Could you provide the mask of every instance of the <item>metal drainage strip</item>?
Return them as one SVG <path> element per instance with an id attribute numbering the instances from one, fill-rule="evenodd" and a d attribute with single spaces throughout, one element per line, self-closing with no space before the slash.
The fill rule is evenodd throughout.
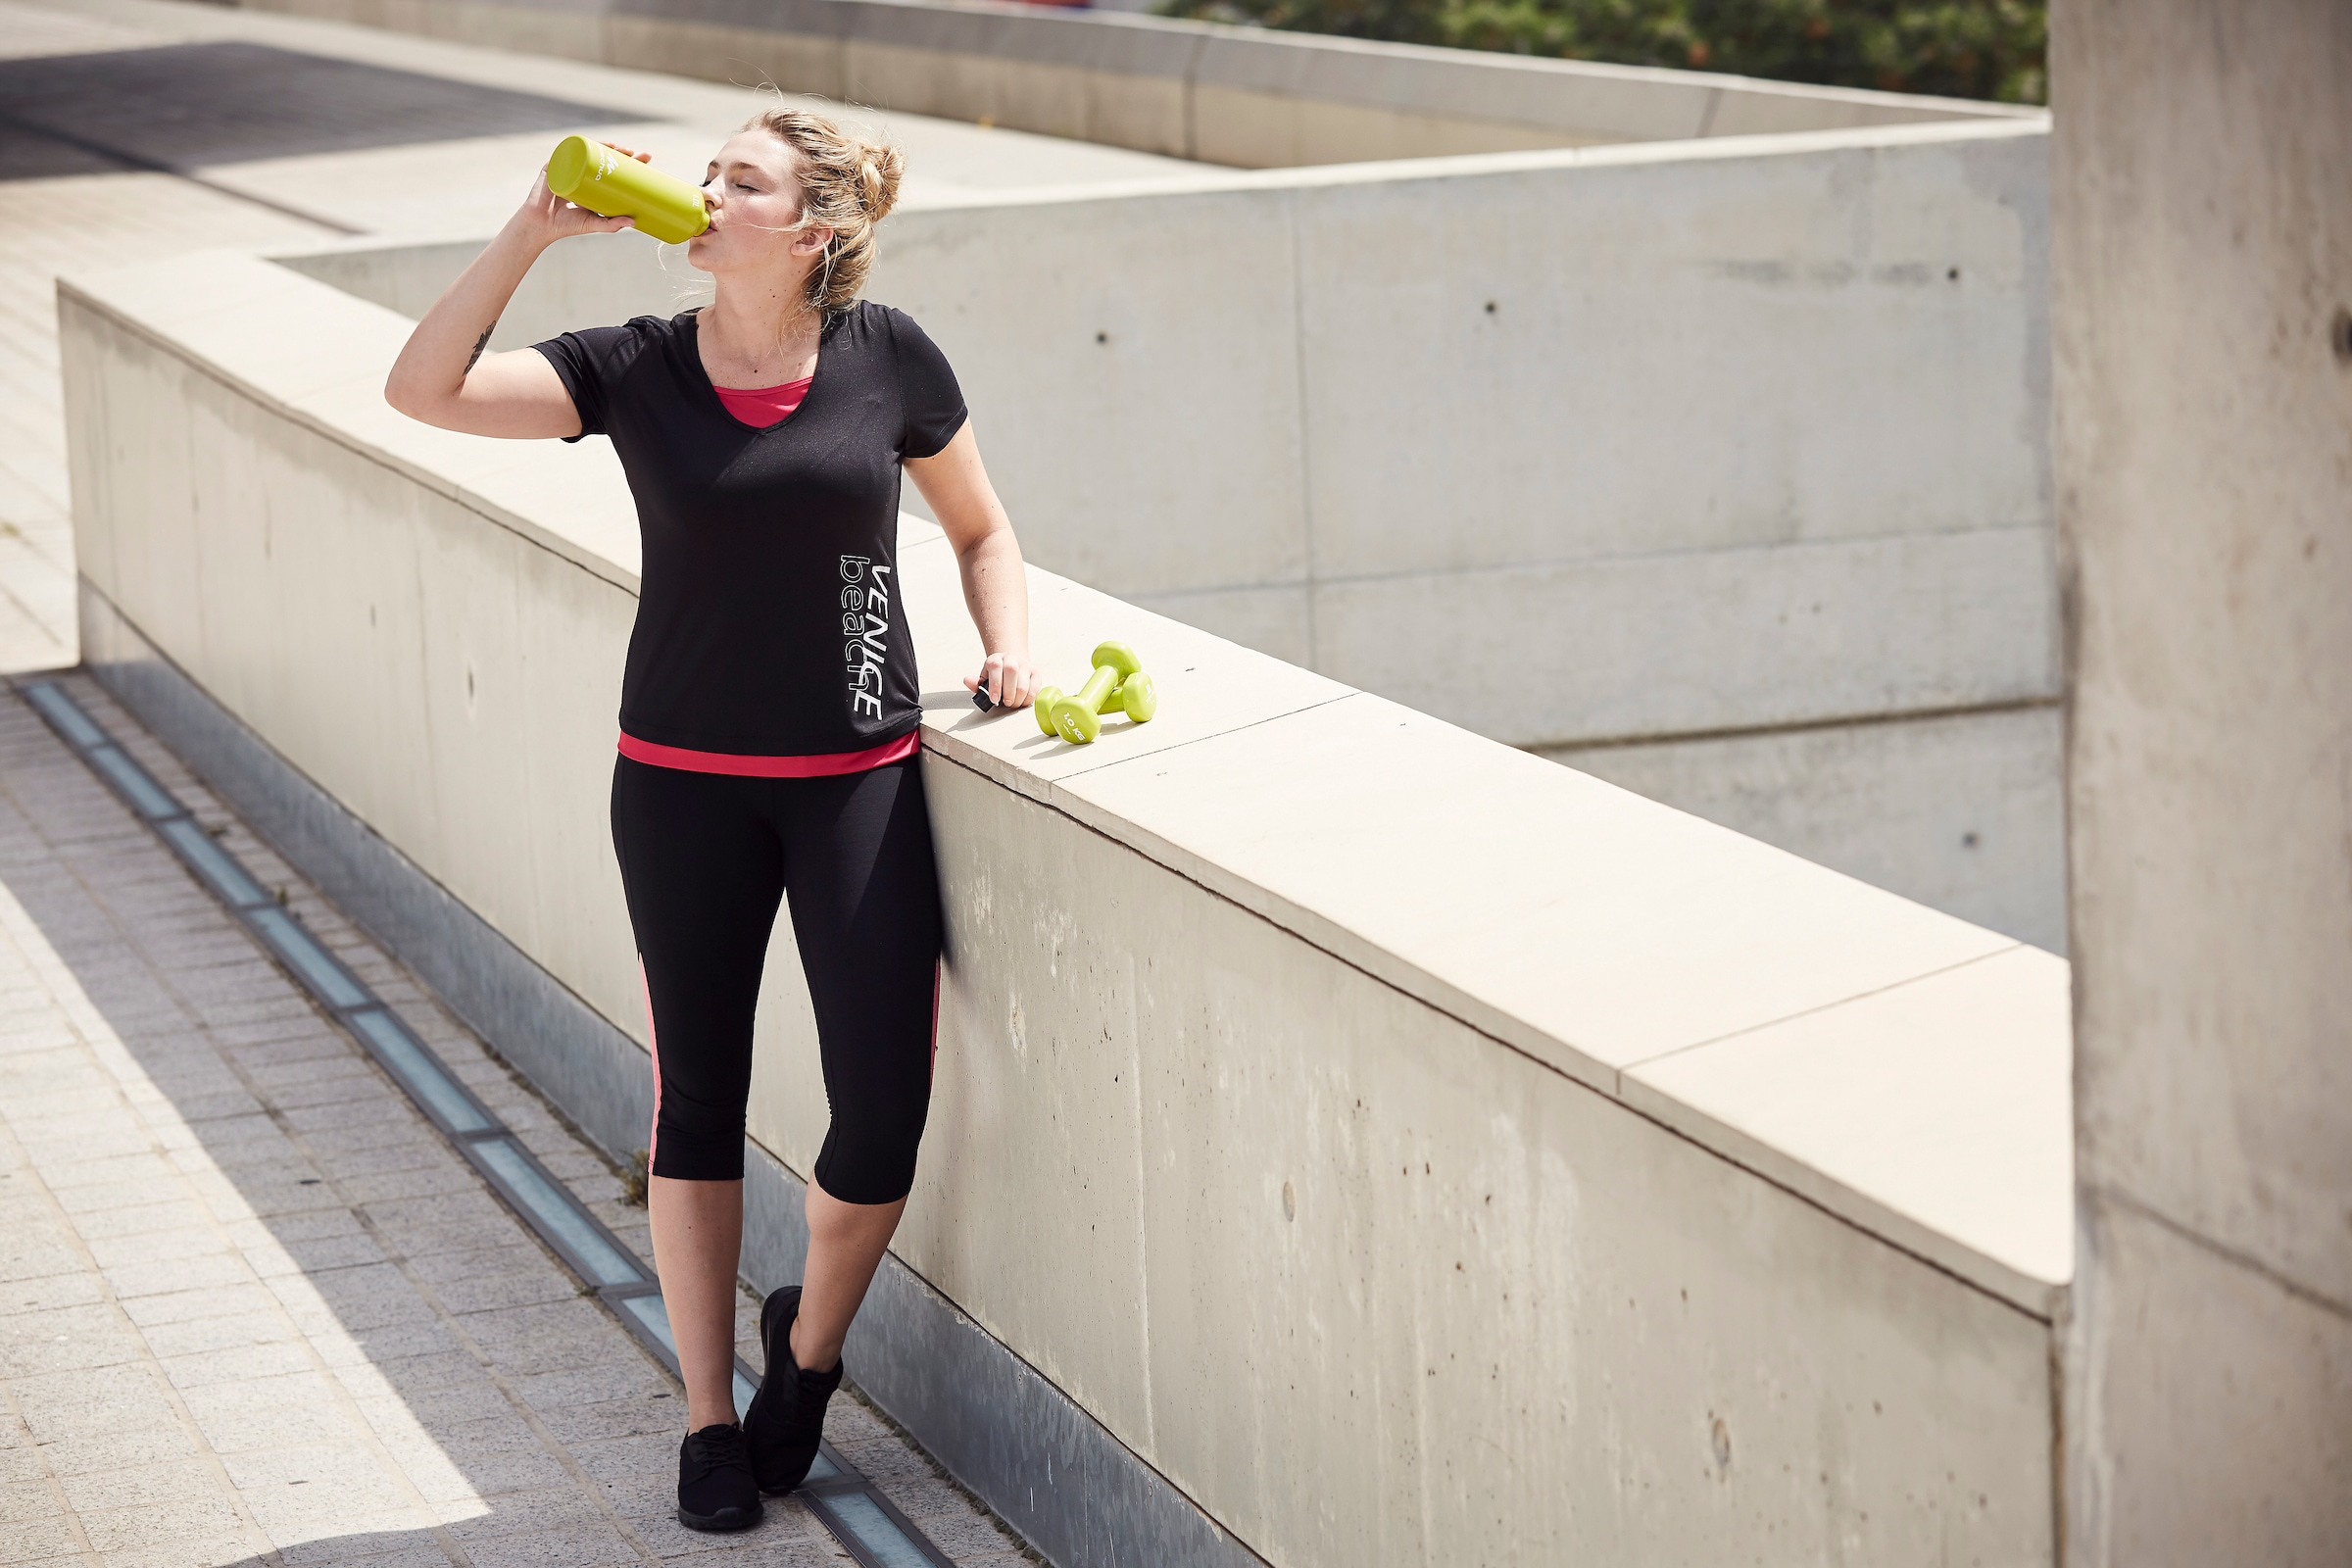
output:
<path id="1" fill-rule="evenodd" d="M 283 966 L 357 1041 L 533 1231 L 674 1377 L 679 1371 L 673 1336 L 653 1271 L 557 1180 L 414 1032 L 205 831 L 192 814 L 54 681 L 20 682 L 17 690 Z M 953 1568 L 951 1560 L 827 1442 L 798 1494 L 863 1568 Z M 733 1380 L 737 1408 L 747 1408 L 759 1379 L 739 1356 Z"/>

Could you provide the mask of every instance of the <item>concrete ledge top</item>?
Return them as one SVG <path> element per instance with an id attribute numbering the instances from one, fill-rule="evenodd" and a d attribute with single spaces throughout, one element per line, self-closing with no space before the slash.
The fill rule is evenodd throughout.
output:
<path id="1" fill-rule="evenodd" d="M 1607 125 L 1626 138 L 1703 135 L 1728 99 L 1742 104 L 1725 123 L 1731 129 L 1796 128 L 1954 119 L 2045 118 L 2032 107 L 1767 80 L 1728 74 L 1391 43 L 1113 12 L 1066 11 L 986 0 L 537 0 L 546 9 L 695 23 L 961 55 L 990 56 L 1145 76 L 1177 77 L 1200 86 L 1573 130 Z"/>
<path id="2" fill-rule="evenodd" d="M 1010 206 L 1263 190 L 1338 190 L 1346 187 L 1649 166 L 1706 164 L 1822 152 L 1853 151 L 2047 138 L 2046 120 L 1878 124 L 1828 130 L 1772 131 L 1738 136 L 1445 155 L 1250 170 L 1197 165 L 1132 178 L 1108 177 L 1078 182 L 1035 182 L 989 189 L 963 188 L 902 204 L 901 210 Z M 397 243 L 377 235 L 348 242 L 355 248 Z"/>
<path id="3" fill-rule="evenodd" d="M 978 715 L 958 684 L 981 657 L 944 536 L 911 516 L 902 526 L 903 594 L 918 645 L 928 751 L 1082 822 L 1390 985 L 2038 1318 L 2050 1317 L 2072 1272 L 2071 1033 L 2067 967 L 2062 960 L 1542 760 L 1032 568 L 1033 648 L 1050 677 L 1082 673 L 1094 643 L 1116 635 L 1142 651 L 1162 692 L 1161 715 L 1147 728 L 1113 724 L 1087 749 L 1044 737 L 1024 714 Z M 491 442 L 424 428 L 381 404 L 381 378 L 411 324 L 393 313 L 249 255 L 219 253 L 59 283 L 62 312 L 86 311 L 367 460 L 381 464 L 631 593 L 639 560 L 632 504 L 609 445 Z"/>

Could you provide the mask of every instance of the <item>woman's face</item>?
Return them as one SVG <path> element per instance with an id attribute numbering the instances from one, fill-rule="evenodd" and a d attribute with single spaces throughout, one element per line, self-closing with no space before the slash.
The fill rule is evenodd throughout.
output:
<path id="1" fill-rule="evenodd" d="M 765 274 L 796 282 L 814 265 L 833 235 L 829 228 L 794 229 L 801 215 L 801 193 L 791 150 L 767 132 L 755 128 L 738 133 L 722 147 L 709 165 L 704 190 L 711 225 L 688 243 L 688 263 L 708 272 Z"/>

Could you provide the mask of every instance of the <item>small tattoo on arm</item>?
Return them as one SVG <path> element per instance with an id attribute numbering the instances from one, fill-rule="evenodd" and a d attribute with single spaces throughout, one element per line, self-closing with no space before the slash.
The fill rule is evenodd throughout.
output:
<path id="1" fill-rule="evenodd" d="M 469 372 L 482 356 L 488 341 L 497 324 L 495 320 L 489 326 L 485 327 L 475 343 L 466 363 L 466 371 Z"/>

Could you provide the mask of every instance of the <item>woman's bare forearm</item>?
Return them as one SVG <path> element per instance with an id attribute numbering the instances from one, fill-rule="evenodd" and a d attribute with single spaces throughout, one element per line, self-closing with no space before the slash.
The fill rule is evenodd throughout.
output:
<path id="1" fill-rule="evenodd" d="M 568 437 L 579 434 L 582 425 L 567 389 L 551 365 L 537 353 L 526 351 L 484 356 L 490 337 L 523 276 L 550 243 L 571 235 L 613 231 L 631 225 L 631 220 L 608 218 L 557 198 L 549 190 L 544 169 L 522 206 L 417 323 L 387 378 L 385 396 L 392 408 L 421 421 L 473 434 L 519 438 Z M 616 147 L 623 155 L 645 158 Z"/>
<path id="2" fill-rule="evenodd" d="M 429 422 L 443 422 L 431 416 L 456 403 L 521 279 L 543 251 L 548 241 L 511 221 L 451 284 L 418 322 L 394 365 L 386 383 L 386 400 L 397 410 Z"/>
<path id="3" fill-rule="evenodd" d="M 1029 646 L 1028 609 L 1023 560 L 1013 532 L 1008 525 L 992 529 L 957 555 L 964 599 L 986 651 L 1027 658 Z"/>

